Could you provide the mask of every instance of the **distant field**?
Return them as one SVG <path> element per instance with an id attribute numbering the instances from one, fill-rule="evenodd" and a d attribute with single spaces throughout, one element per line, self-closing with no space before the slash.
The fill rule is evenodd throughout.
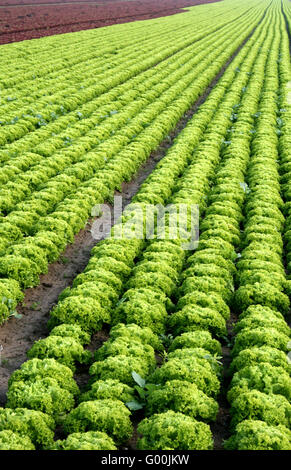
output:
<path id="1" fill-rule="evenodd" d="M 126 0 L 122 1 L 114 0 L 89 1 L 84 0 L 7 0 L 0 7 L 0 44 L 4 44 L 23 40 L 63 33 L 72 32 L 138 20 L 142 20 L 171 15 L 181 12 L 183 7 L 215 2 L 217 0 L 162 0 L 158 2 L 154 0 Z"/>

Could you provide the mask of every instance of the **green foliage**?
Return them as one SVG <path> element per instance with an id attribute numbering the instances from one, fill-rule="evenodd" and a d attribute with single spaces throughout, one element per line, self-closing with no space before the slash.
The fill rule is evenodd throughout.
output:
<path id="1" fill-rule="evenodd" d="M 105 359 L 110 356 L 112 357 L 120 355 L 127 356 L 132 356 L 140 359 L 147 362 L 150 368 L 156 365 L 154 350 L 151 346 L 147 344 L 143 345 L 140 341 L 136 341 L 132 339 L 121 337 L 114 340 L 110 340 L 104 343 L 103 346 L 96 351 L 95 356 L 96 361 L 101 361 Z"/>
<path id="2" fill-rule="evenodd" d="M 59 234 L 61 239 L 65 241 L 66 244 L 73 242 L 74 236 L 73 230 L 69 223 L 64 220 L 60 217 L 61 218 L 55 218 L 51 216 L 48 216 L 44 218 L 36 225 L 35 230 L 42 231 L 55 232 Z"/>
<path id="3" fill-rule="evenodd" d="M 196 421 L 192 418 L 181 413 L 176 413 L 170 410 L 164 413 L 154 415 L 149 418 L 144 419 L 138 426 L 138 431 L 142 436 L 138 442 L 138 450 L 211 450 L 213 446 L 212 434 L 208 425 L 204 423 Z"/>
<path id="4" fill-rule="evenodd" d="M 235 259 L 236 255 L 235 251 L 232 244 L 225 240 L 218 237 L 209 238 L 205 237 L 202 238 L 200 237 L 198 246 L 197 251 L 208 249 L 217 250 L 217 252 L 221 253 L 221 257 L 228 259 Z M 223 204 L 225 205 L 225 200 Z"/>
<path id="5" fill-rule="evenodd" d="M 291 395 L 291 380 L 289 375 L 282 367 L 274 367 L 266 363 L 260 363 L 262 364 L 251 366 L 247 366 L 234 374 L 229 391 L 227 396 L 230 403 L 241 393 L 252 390 L 257 390 L 268 394 L 272 393 L 284 396 L 290 401 Z"/>
<path id="6" fill-rule="evenodd" d="M 111 273 L 118 277 L 120 280 L 124 282 L 131 272 L 131 270 L 129 266 L 123 262 L 115 259 L 109 256 L 103 256 L 97 259 L 92 258 L 86 268 L 85 273 L 93 268 L 97 269 L 97 262 L 98 264 L 98 268 L 102 269 Z"/>
<path id="7" fill-rule="evenodd" d="M 261 305 L 251 305 L 245 310 L 241 313 L 239 317 L 239 321 L 240 321 L 248 317 L 252 317 L 254 315 L 258 314 L 262 314 L 264 315 L 266 319 L 275 317 L 279 319 L 284 320 L 284 316 L 277 310 L 269 309 L 271 308 Z"/>
<path id="8" fill-rule="evenodd" d="M 204 348 L 212 354 L 216 354 L 221 355 L 222 351 L 220 343 L 216 340 L 212 338 L 211 334 L 207 331 L 200 330 L 202 331 L 197 330 L 192 332 L 184 333 L 182 335 L 175 337 L 169 348 L 169 352 L 179 349 L 188 348 Z"/>
<path id="9" fill-rule="evenodd" d="M 208 330 L 212 334 L 219 337 L 224 336 L 227 334 L 226 326 L 224 318 L 215 310 L 206 307 L 202 307 L 193 305 L 187 305 L 186 307 L 170 316 L 169 321 L 169 327 L 171 331 L 175 331 L 177 335 L 188 332 L 199 330 Z"/>
<path id="10" fill-rule="evenodd" d="M 49 448 L 52 450 L 117 450 L 113 440 L 109 437 L 106 433 L 97 431 L 88 431 L 90 432 L 76 433 L 71 434 L 64 440 L 57 440 L 52 447 Z"/>
<path id="11" fill-rule="evenodd" d="M 30 240 L 32 245 L 33 243 L 37 250 L 38 248 L 42 249 L 46 256 L 47 261 L 50 263 L 58 259 L 59 253 L 58 247 L 56 243 L 55 244 L 56 241 L 53 236 L 57 234 L 50 234 L 38 232 L 35 237 L 27 237 L 26 240 L 28 243 Z M 60 242 L 58 242 L 59 246 Z"/>
<path id="12" fill-rule="evenodd" d="M 237 283 L 240 287 L 262 283 L 266 284 L 270 283 L 270 274 L 267 270 L 257 269 L 245 269 L 237 274 Z M 286 284 L 285 275 L 277 272 L 272 272 L 272 282 L 273 286 L 280 291 L 284 288 Z"/>
<path id="13" fill-rule="evenodd" d="M 161 241 L 157 240 L 152 243 L 147 247 L 145 259 L 149 261 L 155 259 L 150 257 L 150 253 L 154 254 L 155 252 L 159 255 L 164 253 L 168 256 L 169 255 L 168 259 L 171 266 L 176 270 L 181 270 L 184 256 L 184 251 L 181 247 L 176 244 L 174 244 L 170 241 L 164 240 Z M 162 258 L 166 261 L 167 258 Z"/>
<path id="14" fill-rule="evenodd" d="M 33 382 L 14 381 L 7 392 L 7 406 L 11 408 L 26 408 L 42 412 L 50 415 L 57 420 L 60 420 L 61 415 L 71 410 L 74 406 L 74 396 L 67 390 L 61 388 L 56 380 L 48 377 L 42 379 L 38 379 Z"/>
<path id="15" fill-rule="evenodd" d="M 93 299 L 80 296 L 73 296 L 65 299 L 57 304 L 57 306 L 51 311 L 50 318 L 48 325 L 51 329 L 63 323 L 74 324 L 78 324 L 85 332 L 91 333 L 98 331 L 102 328 L 103 323 L 110 323 L 110 315 L 106 310 L 102 308 L 99 302 Z"/>
<path id="16" fill-rule="evenodd" d="M 40 271 L 38 265 L 33 261 L 27 258 L 23 257 L 19 255 L 7 255 L 0 260 L 0 273 L 1 277 L 6 277 L 18 281 L 22 288 L 27 288 L 35 286 L 39 283 L 39 277 Z"/>
<path id="17" fill-rule="evenodd" d="M 167 381 L 178 380 L 186 381 L 194 384 L 208 396 L 215 396 L 218 394 L 220 387 L 219 381 L 211 365 L 206 359 L 201 359 L 188 357 L 182 358 L 184 359 L 173 358 L 154 371 L 154 372 L 148 379 L 150 383 L 159 384 L 164 385 Z"/>
<path id="18" fill-rule="evenodd" d="M 119 400 L 125 403 L 134 400 L 135 393 L 133 388 L 117 380 L 111 379 L 101 380 L 92 383 L 91 388 L 88 392 L 83 393 L 80 398 L 80 402 L 93 400 L 108 399 Z"/>
<path id="19" fill-rule="evenodd" d="M 205 264 L 209 265 L 214 264 L 212 265 L 218 266 L 227 270 L 231 273 L 234 274 L 236 270 L 234 265 L 231 260 L 227 259 L 220 255 L 218 250 L 214 251 L 213 249 L 209 248 L 203 250 L 197 251 L 191 256 L 187 260 L 189 267 L 193 266 L 196 264 Z"/>
<path id="20" fill-rule="evenodd" d="M 134 323 L 142 328 L 146 327 L 151 329 L 153 333 L 160 334 L 164 332 L 165 328 L 165 322 L 168 315 L 165 307 L 166 297 L 164 294 L 155 291 L 149 288 L 137 288 L 128 290 L 117 306 L 116 310 L 112 313 L 112 321 L 114 325 L 121 322 L 124 323 Z"/>
<path id="21" fill-rule="evenodd" d="M 212 263 L 206 264 L 208 263 L 197 263 L 186 269 L 183 273 L 183 278 L 195 276 L 200 277 L 211 277 L 215 279 L 223 280 L 231 287 L 233 283 L 233 279 L 231 273 L 226 269 L 219 266 L 213 265 Z"/>
<path id="22" fill-rule="evenodd" d="M 177 270 L 172 267 L 169 262 L 162 260 L 158 263 L 151 261 L 147 259 L 143 259 L 137 263 L 135 267 L 132 270 L 131 276 L 138 280 L 138 276 L 144 274 L 162 274 L 169 279 L 169 285 L 173 282 L 177 282 Z"/>
<path id="23" fill-rule="evenodd" d="M 130 386 L 135 385 L 134 380 L 132 377 L 132 371 L 136 371 L 139 375 L 143 377 L 148 375 L 151 370 L 147 361 L 142 359 L 131 356 L 117 355 L 119 356 L 108 357 L 102 361 L 93 363 L 89 371 L 95 380 L 101 380 L 114 379 L 119 381 Z"/>
<path id="24" fill-rule="evenodd" d="M 9 316 L 14 314 L 16 307 L 19 302 L 23 300 L 24 296 L 17 281 L 10 279 L 0 279 L 0 324 L 2 324 Z"/>
<path id="25" fill-rule="evenodd" d="M 264 261 L 279 265 L 280 266 L 281 264 L 281 257 L 277 253 L 272 250 L 268 249 L 268 246 L 264 247 L 264 249 L 260 248 L 254 242 L 250 244 L 249 244 L 247 248 L 244 249 L 241 257 L 239 263 L 243 260 L 249 261 L 256 260 Z"/>
<path id="26" fill-rule="evenodd" d="M 134 371 L 133 370 L 132 375 L 133 379 L 135 383 L 135 385 L 134 389 L 136 393 L 136 395 L 133 400 L 126 403 L 126 405 L 130 410 L 134 411 L 142 409 L 146 404 L 149 394 L 158 387 L 157 385 L 149 383 L 147 383 L 145 379 L 142 378 L 139 374 Z"/>
<path id="27" fill-rule="evenodd" d="M 221 375 L 221 367 L 222 363 L 220 362 L 221 356 L 212 355 L 206 350 L 202 348 L 184 348 L 182 349 L 178 349 L 172 352 L 167 355 L 167 360 L 175 359 L 175 358 L 184 360 L 182 359 L 192 358 L 196 360 L 203 365 L 207 361 L 211 366 L 216 375 Z"/>
<path id="28" fill-rule="evenodd" d="M 22 437 L 28 437 L 35 446 L 41 448 L 51 445 L 53 441 L 55 424 L 53 419 L 49 416 L 39 411 L 36 411 L 23 408 L 17 408 L 13 410 L 8 408 L 4 409 L 0 409 L 0 431 L 9 430 L 22 435 Z"/>
<path id="29" fill-rule="evenodd" d="M 15 244 L 6 250 L 7 255 L 17 256 L 31 260 L 38 266 L 38 272 L 43 273 L 47 272 L 47 259 L 46 255 L 45 250 L 39 246 L 35 246 L 32 242 L 31 244 L 26 238 L 25 243 L 19 244 Z"/>
<path id="30" fill-rule="evenodd" d="M 133 431 L 132 425 L 129 418 L 130 412 L 122 402 L 118 400 L 106 399 L 84 402 L 69 413 L 64 422 L 64 429 L 66 433 L 92 431 L 99 431 L 106 432 L 114 441 L 118 445 L 128 440 Z"/>
<path id="31" fill-rule="evenodd" d="M 206 421 L 215 421 L 218 410 L 218 404 L 214 399 L 209 397 L 199 389 L 195 384 L 180 380 L 171 380 L 173 381 L 166 382 L 164 386 L 150 392 L 147 401 L 146 412 L 148 416 L 150 416 L 155 413 L 161 413 L 170 410 L 182 413 L 193 418 L 200 419 Z"/>
<path id="32" fill-rule="evenodd" d="M 249 365 L 257 365 L 264 362 L 270 364 L 271 366 L 282 367 L 287 371 L 291 371 L 291 365 L 288 361 L 286 353 L 277 349 L 274 347 L 264 345 L 259 347 L 254 346 L 250 348 L 244 349 L 239 352 L 237 356 L 235 356 L 231 364 L 230 368 L 230 372 L 238 371 Z"/>
<path id="33" fill-rule="evenodd" d="M 280 332 L 276 328 L 266 327 L 258 327 L 256 328 L 246 328 L 241 331 L 236 335 L 235 340 L 234 346 L 232 350 L 232 355 L 234 356 L 244 349 L 248 349 L 251 347 L 258 347 L 266 345 L 267 346 L 274 347 L 287 353 L 288 351 L 287 345 L 291 338 Z"/>
<path id="34" fill-rule="evenodd" d="M 62 324 L 52 329 L 49 336 L 68 337 L 73 338 L 81 344 L 83 345 L 85 344 L 89 344 L 90 340 L 90 335 L 82 330 L 80 326 L 79 325 L 67 324 Z"/>
<path id="35" fill-rule="evenodd" d="M 35 447 L 29 438 L 29 437 L 21 435 L 10 430 L 3 430 L 1 431 L 0 432 L 0 449 L 1 451 L 6 450 L 35 450 Z"/>
<path id="36" fill-rule="evenodd" d="M 265 282 L 260 283 L 256 282 L 252 285 L 251 284 L 247 284 L 238 288 L 235 295 L 235 300 L 236 304 L 240 311 L 247 309 L 250 305 L 259 304 L 264 305 L 272 309 L 281 311 L 283 313 L 288 313 L 289 307 L 289 299 L 284 293 L 280 292 L 276 286 L 273 286 L 270 279 L 269 283 Z"/>
<path id="37" fill-rule="evenodd" d="M 91 251 L 91 255 L 92 257 L 96 256 L 97 260 L 101 253 L 101 255 L 107 257 L 111 257 L 118 261 L 120 261 L 128 265 L 133 266 L 132 257 L 132 250 L 128 250 L 126 247 L 119 244 L 118 247 L 114 246 L 107 241 L 103 241 L 92 249 Z"/>
<path id="38" fill-rule="evenodd" d="M 224 445 L 226 450 L 291 450 L 291 432 L 285 427 L 281 425 L 277 426 L 271 426 L 264 422 L 259 420 L 245 420 L 236 427 L 235 434 L 226 441 Z"/>
<path id="39" fill-rule="evenodd" d="M 103 285 L 107 286 L 106 291 L 112 293 L 113 299 L 116 298 L 116 292 L 120 292 L 122 287 L 122 281 L 113 273 L 109 271 L 102 269 L 94 269 L 90 268 L 92 269 L 87 269 L 76 277 L 73 282 L 73 288 L 88 282 L 94 282 L 96 286 L 100 283 Z M 114 295 L 115 292 L 115 297 Z"/>
<path id="40" fill-rule="evenodd" d="M 235 332 L 238 333 L 241 331 L 246 329 L 251 330 L 252 328 L 256 329 L 261 327 L 262 328 L 269 328 L 274 329 L 286 336 L 290 337 L 291 333 L 290 329 L 285 321 L 278 318 L 274 315 L 273 316 L 269 316 L 262 314 L 255 314 L 257 315 L 252 315 L 238 322 L 235 326 Z"/>
<path id="41" fill-rule="evenodd" d="M 286 336 L 291 337 L 291 330 L 284 319 L 278 318 L 270 309 L 266 309 L 264 313 L 253 313 L 247 316 L 246 316 L 237 323 L 236 324 L 234 330 L 237 334 L 244 330 L 248 329 L 267 328 L 276 329 L 280 333 L 284 334 Z"/>
<path id="42" fill-rule="evenodd" d="M 240 422 L 246 419 L 257 420 L 263 421 L 270 425 L 275 426 L 280 424 L 290 428 L 291 422 L 291 405 L 284 396 L 272 394 L 266 394 L 256 390 L 252 390 L 241 394 L 232 402 L 231 410 L 230 410 L 232 417 L 231 425 L 233 429 Z"/>
<path id="43" fill-rule="evenodd" d="M 89 299 L 91 298 L 99 302 L 102 308 L 110 310 L 113 300 L 117 300 L 118 296 L 114 293 L 113 293 L 111 288 L 105 285 L 100 283 L 90 282 L 85 282 L 72 289 L 68 288 L 63 291 L 59 297 L 59 302 L 69 297 L 81 297 Z"/>
<path id="44" fill-rule="evenodd" d="M 153 333 L 151 329 L 146 327 L 142 328 L 136 324 L 132 323 L 126 324 L 120 323 L 113 327 L 110 331 L 110 339 L 114 340 L 120 337 L 130 340 L 140 341 L 143 344 L 152 346 L 155 350 L 159 350 L 163 349 L 162 345 L 157 336 Z"/>
<path id="45" fill-rule="evenodd" d="M 229 303 L 232 298 L 233 294 L 231 287 L 228 282 L 223 279 L 213 277 L 207 276 L 200 277 L 190 276 L 185 279 L 180 289 L 182 295 L 186 295 L 196 291 L 206 294 L 211 294 L 215 293 L 219 295 L 225 302 Z"/>
<path id="46" fill-rule="evenodd" d="M 166 241 L 160 242 L 155 241 L 148 246 L 146 250 L 143 254 L 143 259 L 142 263 L 148 263 L 146 262 L 157 263 L 162 262 L 168 264 L 178 271 L 182 269 L 184 257 L 184 254 L 178 256 L 178 254 L 174 252 L 172 248 L 174 245 L 168 241 L 164 240 Z M 168 252 L 165 251 L 165 247 L 171 245 L 170 251 Z M 176 247 L 177 249 L 181 249 L 177 246 Z"/>
<path id="47" fill-rule="evenodd" d="M 155 291 L 164 293 L 169 296 L 171 295 L 175 288 L 176 283 L 172 281 L 170 277 L 166 275 L 162 272 L 147 272 L 137 271 L 134 276 L 130 278 L 126 286 L 129 289 L 136 289 L 146 287 L 151 289 Z"/>
<path id="48" fill-rule="evenodd" d="M 41 359 L 50 358 L 54 358 L 60 363 L 65 365 L 71 368 L 73 372 L 76 370 L 76 362 L 82 364 L 88 364 L 92 361 L 92 356 L 90 352 L 83 349 L 83 346 L 75 339 L 71 337 L 51 336 L 46 338 L 36 341 L 28 352 L 27 355 L 29 359 L 37 358 Z"/>
<path id="49" fill-rule="evenodd" d="M 227 305 L 222 299 L 220 295 L 215 293 L 210 293 L 206 294 L 198 291 L 194 292 L 185 295 L 178 300 L 177 308 L 180 309 L 188 305 L 192 306 L 196 306 L 204 308 L 209 308 L 217 311 L 224 319 L 228 319 L 230 315 L 229 307 Z"/>
<path id="50" fill-rule="evenodd" d="M 34 358 L 23 363 L 19 369 L 14 371 L 9 380 L 8 385 L 11 386 L 16 382 L 34 383 L 37 380 L 44 378 L 53 378 L 58 384 L 60 386 L 74 395 L 78 395 L 79 391 L 78 387 L 74 379 L 72 370 L 66 366 L 61 364 L 54 359 L 42 359 Z"/>

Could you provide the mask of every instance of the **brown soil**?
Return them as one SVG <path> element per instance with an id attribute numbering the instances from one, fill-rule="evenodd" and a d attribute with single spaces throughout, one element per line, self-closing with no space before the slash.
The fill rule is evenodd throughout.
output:
<path id="1" fill-rule="evenodd" d="M 211 430 L 213 435 L 214 441 L 214 450 L 223 450 L 223 442 L 230 437 L 230 432 L 229 432 L 231 416 L 230 417 L 229 404 L 226 397 L 227 390 L 228 391 L 231 378 L 228 373 L 228 371 L 231 361 L 231 346 L 230 344 L 233 340 L 234 335 L 233 330 L 233 325 L 237 322 L 238 318 L 237 314 L 231 313 L 230 318 L 227 323 L 227 340 L 222 348 L 222 357 L 221 361 L 223 365 L 223 374 L 221 386 L 221 392 L 218 398 L 219 409 L 217 417 L 215 423 L 211 424 Z"/>

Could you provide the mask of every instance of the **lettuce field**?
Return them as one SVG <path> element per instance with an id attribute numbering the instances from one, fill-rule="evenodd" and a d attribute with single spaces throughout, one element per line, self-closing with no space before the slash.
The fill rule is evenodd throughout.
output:
<path id="1" fill-rule="evenodd" d="M 291 340 L 290 317 L 291 271 L 291 0 L 224 0 L 191 6 L 168 16 L 0 45 L 0 446 L 0 450 L 183 450 L 291 450 Z M 110 232 L 97 239 L 94 232 L 105 213 L 105 204 L 112 212 L 118 196 L 122 200 L 120 218 L 108 221 Z M 194 207 L 200 234 L 194 244 L 188 215 Z M 162 218 L 156 208 L 179 208 L 175 217 L 165 210 L 163 232 L 157 222 Z M 138 221 L 141 233 L 134 231 Z"/>

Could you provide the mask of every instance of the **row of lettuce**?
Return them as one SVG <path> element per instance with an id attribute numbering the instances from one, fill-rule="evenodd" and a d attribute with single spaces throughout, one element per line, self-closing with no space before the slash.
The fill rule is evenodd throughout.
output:
<path id="1" fill-rule="evenodd" d="M 215 27 L 217 23 L 224 21 L 223 15 L 231 13 L 231 6 L 224 4 L 215 9 L 207 7 L 199 7 L 191 10 L 184 18 L 179 15 L 142 22 L 137 22 L 125 25 L 117 25 L 113 27 L 93 30 L 81 31 L 76 34 L 67 34 L 43 38 L 37 41 L 28 41 L 1 46 L 1 66 L 0 71 L 3 76 L 3 84 L 4 92 L 10 88 L 21 90 L 26 88 L 29 80 L 35 80 L 37 85 L 45 77 L 54 79 L 62 69 L 66 73 L 68 68 L 78 64 L 91 65 L 87 62 L 98 59 L 95 64 L 99 65 L 111 55 L 112 64 L 114 61 L 114 56 L 130 46 L 134 52 L 134 45 L 138 48 L 149 39 L 149 33 L 153 34 L 153 39 L 168 34 L 171 29 L 175 35 L 177 30 L 181 31 L 183 27 L 187 28 L 194 23 L 198 30 L 204 26 L 211 16 L 214 24 L 210 25 Z M 14 63 L 15 67 L 15 72 L 11 71 Z M 249 7 L 254 4 L 249 3 Z"/>
<path id="2" fill-rule="evenodd" d="M 193 253 L 185 248 L 188 232 L 180 232 L 180 238 L 159 239 L 159 232 L 150 240 L 131 238 L 125 239 L 109 238 L 94 247 L 88 266 L 62 294 L 49 319 L 50 336 L 34 344 L 28 353 L 28 361 L 10 377 L 7 408 L 0 410 L 0 440 L 2 448 L 113 449 L 127 444 L 133 433 L 129 410 L 145 408 L 146 417 L 139 425 L 138 449 L 210 449 L 214 446 L 210 423 L 216 420 L 222 374 L 220 342 L 227 333 L 226 325 L 232 307 L 241 312 L 237 326 L 231 368 L 233 377 L 228 395 L 232 408 L 232 437 L 224 444 L 227 449 L 290 449 L 290 369 L 286 354 L 290 331 L 283 316 L 289 309 L 288 297 L 282 292 L 288 288 L 282 264 L 282 239 L 283 221 L 278 169 L 277 138 L 285 150 L 281 168 L 288 170 L 285 123 L 278 127 L 277 94 L 289 73 L 288 44 L 279 2 L 273 2 L 260 26 L 234 60 L 208 98 L 143 185 L 122 217 L 124 231 L 132 229 L 130 223 L 137 203 L 142 218 L 148 204 L 184 204 L 188 207 L 198 204 L 202 218 L 198 249 Z M 111 324 L 110 337 L 92 356 L 87 347 L 92 334 L 101 329 L 104 324 Z M 86 391 L 80 392 L 72 376 L 79 364 L 90 365 L 91 378 Z M 66 438 L 53 442 L 55 425 L 61 426 Z M 189 222 L 187 217 L 180 213 L 179 222 Z M 282 184 L 288 194 L 288 175 Z M 168 230 L 174 229 L 170 216 Z M 266 177 L 262 180 L 262 164 Z M 277 65 L 278 51 L 282 58 Z M 122 223 L 113 228 L 118 231 Z"/>
<path id="3" fill-rule="evenodd" d="M 209 22 L 205 21 L 205 11 L 194 20 L 198 30 L 193 34 L 193 14 L 189 14 L 184 23 L 185 33 L 181 39 L 181 19 L 176 16 L 177 28 L 171 30 L 167 21 L 157 32 L 154 28 L 153 34 L 149 34 L 152 28 L 149 23 L 147 36 L 140 34 L 136 38 L 128 36 L 125 45 L 124 40 L 119 44 L 112 38 L 111 44 L 104 48 L 101 41 L 100 49 L 96 55 L 96 39 L 84 44 L 84 50 L 88 45 L 89 52 L 84 54 L 84 65 L 81 61 L 81 71 L 79 62 L 82 55 L 82 49 L 77 54 L 73 47 L 69 54 L 78 56 L 76 68 L 71 69 L 75 59 L 69 55 L 64 61 L 61 49 L 57 49 L 49 62 L 54 71 L 52 77 L 48 76 L 48 65 L 45 65 L 45 70 L 40 69 L 44 75 L 45 83 L 41 80 L 33 80 L 34 84 L 31 88 L 32 75 L 35 71 L 30 67 L 28 80 L 16 78 L 16 87 L 9 87 L 4 90 L 3 99 L 5 100 L 0 108 L 2 124 L 1 144 L 11 143 L 39 127 L 39 121 L 44 125 L 54 120 L 56 115 L 61 115 L 65 112 L 77 110 L 83 104 L 104 92 L 136 75 L 141 70 L 146 70 L 149 66 L 153 66 L 178 51 L 181 43 L 188 45 L 192 44 L 196 41 L 205 39 L 207 35 L 219 31 L 225 25 L 246 15 L 251 4 L 256 9 L 253 0 L 249 0 L 246 6 L 240 6 L 238 12 L 227 6 L 223 9 L 225 17 L 217 13 L 212 14 L 213 18 L 213 26 L 209 29 Z M 55 59 L 59 59 L 60 70 L 54 70 Z M 145 60 L 140 61 L 141 55 Z M 2 84 L 7 86 L 4 79 Z M 169 19 L 170 25 L 174 21 Z M 61 78 L 59 71 L 63 71 Z"/>
<path id="4" fill-rule="evenodd" d="M 291 33 L 291 11 L 290 2 L 286 1 L 288 0 L 283 0 L 282 5 L 282 10 L 285 15 L 286 20 L 288 28 L 289 34 L 289 39 L 290 41 Z"/>
<path id="5" fill-rule="evenodd" d="M 66 246 L 73 241 L 75 235 L 86 223 L 94 205 L 112 197 L 115 189 L 119 189 L 123 181 L 128 181 L 205 89 L 239 45 L 249 34 L 262 15 L 261 9 L 250 24 L 248 15 L 241 24 L 241 32 L 234 42 L 232 38 L 237 27 L 236 23 L 228 25 L 220 32 L 209 38 L 207 54 L 204 50 L 204 43 L 197 47 L 195 57 L 191 57 L 193 46 L 183 49 L 177 56 L 177 61 L 162 63 L 154 69 L 143 73 L 122 86 L 124 91 L 120 103 L 120 112 L 109 112 L 110 117 L 96 129 L 92 130 L 75 145 L 47 156 L 31 169 L 25 172 L 16 173 L 16 179 L 3 185 L 1 203 L 2 209 L 6 214 L 2 219 L 0 225 L 0 250 L 2 255 L 0 261 L 1 323 L 14 312 L 17 304 L 23 297 L 23 289 L 38 285 L 40 274 L 47 272 L 49 264 L 57 259 Z M 19 169 L 30 165 L 30 160 L 38 162 L 38 153 L 26 153 L 24 157 L 12 159 L 18 161 Z M 14 172 L 16 167 L 7 164 L 5 168 Z M 132 100 L 142 91 L 139 99 Z M 90 119 L 85 119 L 87 126 Z M 56 141 L 52 149 L 57 147 Z"/>
<path id="6" fill-rule="evenodd" d="M 286 170 L 288 159 L 285 155 L 287 150 L 286 134 L 288 120 L 285 88 L 290 76 L 289 44 L 283 15 L 281 21 L 279 26 L 280 34 L 275 36 L 268 65 L 265 72 L 265 80 L 259 106 L 255 118 L 255 132 L 251 145 L 251 159 L 247 169 L 246 178 L 249 192 L 244 212 L 245 216 L 240 256 L 236 264 L 236 290 L 234 299 L 235 307 L 239 313 L 239 319 L 234 328 L 235 335 L 230 372 L 233 375 L 227 397 L 231 405 L 232 428 L 237 427 L 227 444 L 227 448 L 270 449 L 290 449 L 290 411 L 291 388 L 290 379 L 290 362 L 287 355 L 290 344 L 290 328 L 285 320 L 289 312 L 290 281 L 285 277 L 283 241 L 288 242 L 288 201 L 284 206 L 284 192 L 290 184 Z M 247 444 L 247 435 L 252 435 L 252 445 Z M 253 416 L 252 421 L 247 420 L 237 425 L 238 421 Z M 281 139 L 284 143 L 280 152 L 278 144 Z"/>
<path id="7" fill-rule="evenodd" d="M 52 73 L 47 72 L 40 80 L 36 79 L 31 94 L 31 78 L 4 90 L 3 103 L 1 109 L 4 128 L 7 132 L 7 143 L 12 142 L 26 133 L 39 127 L 39 121 L 48 124 L 58 115 L 71 111 L 77 110 L 83 103 L 97 96 L 113 86 L 122 82 L 135 75 L 141 66 L 139 58 L 144 57 L 142 66 L 144 70 L 178 51 L 180 44 L 191 45 L 194 41 L 204 40 L 208 34 L 218 31 L 232 20 L 236 19 L 238 14 L 231 12 L 224 17 L 213 18 L 213 25 L 210 29 L 205 20 L 199 21 L 201 17 L 197 17 L 197 29 L 193 34 L 193 16 L 188 17 L 185 26 L 185 35 L 181 38 L 181 27 L 170 29 L 168 24 L 161 27 L 159 31 L 152 31 L 146 36 L 140 34 L 127 37 L 127 45 L 123 41 L 117 46 L 114 40 L 104 49 L 101 44 L 100 50 L 96 56 L 95 40 L 85 43 L 83 47 L 86 52 L 75 53 L 73 46 L 70 50 L 70 55 L 59 61 L 59 70 L 53 69 Z M 15 136 L 9 132 L 10 124 L 14 124 Z M 54 61 L 56 60 L 56 54 L 52 54 Z M 60 70 L 63 76 L 60 81 Z M 33 72 L 30 66 L 30 76 Z M 42 116 L 35 116 L 34 112 Z M 17 117 L 18 121 L 12 123 Z M 244 13 L 246 9 L 241 9 Z M 49 127 L 45 130 L 49 132 Z"/>
<path id="8" fill-rule="evenodd" d="M 193 44 L 201 35 L 188 35 L 187 39 L 179 37 L 176 32 L 177 38 L 174 46 L 169 43 L 169 34 L 164 38 L 149 38 L 141 44 L 137 50 L 132 51 L 132 46 L 125 47 L 117 56 L 116 65 L 109 56 L 99 67 L 91 65 L 86 74 L 86 68 L 82 74 L 82 82 L 78 81 L 75 88 L 59 79 L 60 92 L 58 94 L 54 89 L 54 94 L 40 98 L 34 104 L 36 115 L 30 114 L 31 106 L 23 106 L 16 100 L 2 109 L 4 119 L 2 130 L 2 145 L 14 143 L 6 146 L 8 155 L 18 151 L 22 142 L 18 143 L 18 139 L 24 138 L 30 146 L 34 145 L 37 138 L 41 138 L 41 142 L 45 143 L 46 139 L 51 137 L 54 130 L 58 125 L 58 117 L 74 112 L 73 119 L 78 123 L 78 112 L 82 113 L 82 105 L 95 100 L 101 95 L 111 90 L 115 86 L 119 85 L 134 77 L 139 73 L 153 67 L 161 61 L 178 51 L 181 47 Z M 70 115 L 60 121 L 66 129 L 70 124 Z M 21 113 L 15 116 L 14 105 Z M 93 101 L 91 109 L 98 109 Z M 70 72 L 74 76 L 73 72 L 69 69 L 68 73 L 70 78 Z M 37 131 L 35 136 L 33 130 Z M 142 55 L 143 60 L 139 61 Z M 36 130 L 40 128 L 41 132 Z"/>
<path id="9" fill-rule="evenodd" d="M 288 191 L 290 187 L 290 101 L 288 104 L 288 85 L 290 78 L 289 42 L 283 17 L 280 26 L 281 36 L 276 36 L 270 59 L 258 112 L 256 116 L 256 130 L 251 147 L 252 156 L 246 176 L 249 193 L 245 210 L 245 220 L 240 257 L 237 263 L 235 306 L 240 313 L 239 319 L 234 328 L 235 340 L 232 350 L 232 359 L 230 370 L 232 377 L 228 397 L 231 407 L 231 423 L 233 434 L 227 444 L 227 448 L 258 449 L 289 449 L 291 440 L 290 427 L 291 406 L 290 363 L 288 353 L 291 348 L 290 337 L 290 328 L 285 320 L 289 313 L 290 282 L 288 274 L 289 270 L 289 239 L 290 214 Z M 253 435 L 253 443 L 250 447 L 247 443 L 247 434 Z M 237 424 L 250 415 L 256 419 Z"/>

